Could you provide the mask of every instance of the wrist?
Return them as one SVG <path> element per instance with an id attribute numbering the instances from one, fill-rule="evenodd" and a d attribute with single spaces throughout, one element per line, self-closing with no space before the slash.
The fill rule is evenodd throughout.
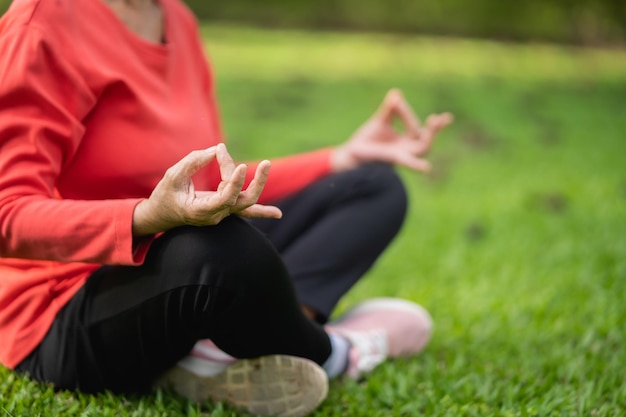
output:
<path id="1" fill-rule="evenodd" d="M 346 171 L 356 167 L 358 164 L 355 159 L 351 154 L 349 150 L 345 144 L 334 148 L 330 156 L 330 164 L 332 172 L 336 173 Z"/>
<path id="2" fill-rule="evenodd" d="M 132 232 L 133 236 L 138 237 L 150 235 L 165 231 L 167 228 L 155 221 L 155 216 L 151 214 L 152 212 L 148 199 L 144 199 L 137 204 L 133 213 L 132 226 Z"/>

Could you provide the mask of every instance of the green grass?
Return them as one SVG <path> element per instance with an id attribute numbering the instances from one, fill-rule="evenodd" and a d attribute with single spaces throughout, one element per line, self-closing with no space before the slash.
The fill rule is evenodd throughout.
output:
<path id="1" fill-rule="evenodd" d="M 218 91 L 231 151 L 242 159 L 268 157 L 339 143 L 370 115 L 388 88 L 401 87 L 419 114 L 448 110 L 455 113 L 456 123 L 441 137 L 432 155 L 434 170 L 428 177 L 401 170 L 411 196 L 410 214 L 400 236 L 361 283 L 340 303 L 339 310 L 370 296 L 401 296 L 420 302 L 433 313 L 436 329 L 432 342 L 421 356 L 408 360 L 394 360 L 380 367 L 364 382 L 332 381 L 330 394 L 316 416 L 626 416 L 626 297 L 626 52 L 572 49 L 541 45 L 516 45 L 449 39 L 290 32 L 262 32 L 239 28 L 205 27 L 204 32 L 218 78 Z M 0 369 L 0 416 L 236 416 L 228 407 L 193 404 L 164 392 L 142 397 L 60 393 Z"/>

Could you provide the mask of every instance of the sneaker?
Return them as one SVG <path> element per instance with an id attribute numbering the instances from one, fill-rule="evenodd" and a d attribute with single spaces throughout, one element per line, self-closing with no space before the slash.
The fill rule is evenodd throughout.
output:
<path id="1" fill-rule="evenodd" d="M 273 355 L 250 359 L 237 359 L 228 363 L 208 360 L 194 356 L 190 356 L 169 371 L 156 382 L 155 387 L 168 388 L 193 401 L 202 402 L 209 400 L 216 402 L 223 402 L 256 415 L 269 415 L 283 417 L 301 417 L 310 414 L 325 399 L 328 392 L 328 381 L 325 371 L 315 363 L 307 359 L 283 355 Z"/>
<path id="2" fill-rule="evenodd" d="M 209 339 L 197 341 L 189 355 L 178 362 L 177 366 L 181 367 L 201 377 L 211 377 L 220 374 L 237 361 L 237 359 L 229 355 L 220 349 Z"/>
<path id="3" fill-rule="evenodd" d="M 352 346 L 349 356 L 349 362 L 346 375 L 354 379 L 358 379 L 365 374 L 370 372 L 387 358 L 406 357 L 419 353 L 426 345 L 430 338 L 432 330 L 432 319 L 426 310 L 420 306 L 407 300 L 391 298 L 376 298 L 364 302 L 351 309 L 337 320 L 333 321 L 327 325 L 327 330 L 345 337 Z"/>

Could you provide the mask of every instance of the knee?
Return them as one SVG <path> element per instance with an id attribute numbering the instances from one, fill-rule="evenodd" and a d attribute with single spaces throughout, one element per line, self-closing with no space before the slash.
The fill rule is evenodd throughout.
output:
<path id="1" fill-rule="evenodd" d="M 156 250 L 148 252 L 162 268 L 166 268 L 180 275 L 188 272 L 202 280 L 205 273 L 198 273 L 202 270 L 210 270 L 210 275 L 214 277 L 219 276 L 244 275 L 249 272 L 261 269 L 278 268 L 282 266 L 279 256 L 269 241 L 245 220 L 234 215 L 225 219 L 217 225 L 204 227 L 180 227 L 167 232 L 158 241 Z"/>
<path id="2" fill-rule="evenodd" d="M 404 183 L 392 165 L 379 163 L 381 164 L 373 164 L 363 167 L 366 171 L 366 176 L 371 192 L 375 193 L 383 203 L 384 209 L 384 216 L 389 219 L 399 223 L 402 223 L 406 215 L 408 207 L 408 195 Z"/>

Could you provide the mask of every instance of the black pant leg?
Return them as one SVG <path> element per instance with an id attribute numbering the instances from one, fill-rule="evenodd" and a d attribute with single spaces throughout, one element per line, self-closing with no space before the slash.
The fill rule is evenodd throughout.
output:
<path id="1" fill-rule="evenodd" d="M 278 249 L 293 280 L 298 297 L 302 303 L 314 309 L 321 315 L 317 319 L 322 322 L 328 319 L 340 298 L 362 277 L 397 234 L 404 220 L 407 208 L 407 195 L 403 184 L 392 166 L 384 164 L 368 164 L 353 170 L 328 176 L 314 183 L 300 192 L 276 204 L 284 212 L 281 220 L 267 219 L 253 219 L 252 223 L 264 232 Z"/>
<path id="2" fill-rule="evenodd" d="M 225 351 L 236 357 L 253 357 L 270 354 L 286 354 L 305 357 L 322 364 L 330 353 L 330 343 L 323 329 L 309 320 L 302 314 L 290 279 L 276 251 L 264 236 L 242 219 L 231 216 L 216 226 L 203 228 L 185 227 L 172 230 L 154 242 L 143 265 L 137 267 L 107 266 L 97 270 L 57 317 L 51 330 L 39 347 L 18 369 L 30 372 L 36 379 L 53 382 L 58 388 L 76 388 L 86 391 L 133 391 L 147 389 L 154 377 L 173 365 L 190 351 L 194 343 L 201 338 L 210 338 Z"/>

